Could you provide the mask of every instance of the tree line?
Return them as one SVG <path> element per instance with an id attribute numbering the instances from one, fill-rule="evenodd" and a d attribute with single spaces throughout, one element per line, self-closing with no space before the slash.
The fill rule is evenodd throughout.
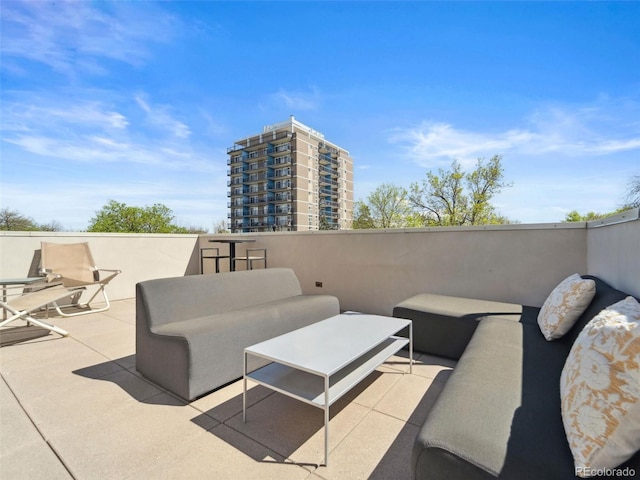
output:
<path id="1" fill-rule="evenodd" d="M 160 203 L 143 207 L 131 206 L 111 199 L 107 204 L 103 206 L 89 222 L 86 232 L 139 233 L 169 233 L 196 234 L 209 233 L 206 229 L 198 227 L 191 227 L 187 228 L 179 226 L 174 223 L 175 217 L 171 209 Z M 46 224 L 40 224 L 16 211 L 3 207 L 0 211 L 0 230 L 21 231 L 60 231 L 64 228 L 56 221 Z M 224 219 L 214 224 L 213 229 L 214 233 L 222 233 L 226 231 Z"/>
<path id="2" fill-rule="evenodd" d="M 449 170 L 439 169 L 437 173 L 427 172 L 423 181 L 412 183 L 408 189 L 388 183 L 380 185 L 366 199 L 355 202 L 353 228 L 362 229 L 481 225 L 519 223 L 502 216 L 492 203 L 493 198 L 504 189 L 513 185 L 505 180 L 500 155 L 494 155 L 489 161 L 479 158 L 473 171 L 465 173 L 458 161 L 453 161 Z M 150 206 L 138 207 L 111 200 L 96 213 L 89 223 L 86 232 L 151 233 L 208 233 L 207 229 L 196 227 L 185 228 L 174 224 L 175 216 L 170 208 L 159 203 Z M 0 230 L 25 231 L 60 231 L 64 228 L 56 221 L 40 224 L 16 211 L 4 207 L 0 212 Z M 603 213 L 589 212 L 581 215 L 576 209 L 565 216 L 565 222 L 594 220 L 640 206 L 640 176 L 635 176 L 630 179 L 626 196 L 620 208 L 613 212 Z M 213 224 L 213 233 L 223 233 L 227 231 L 224 219 Z"/>
<path id="3" fill-rule="evenodd" d="M 475 169 L 465 173 L 458 161 L 453 161 L 449 170 L 439 169 L 437 173 L 427 172 L 426 178 L 419 182 L 412 183 L 408 189 L 403 187 L 387 183 L 378 187 L 364 200 L 355 202 L 353 228 L 358 229 L 428 227 L 435 226 L 461 226 L 520 223 L 500 214 L 492 202 L 496 195 L 513 184 L 504 180 L 504 173 L 501 162 L 503 156 L 495 155 L 488 161 L 482 158 L 477 159 Z M 622 206 L 614 212 L 581 214 L 576 210 L 569 212 L 563 221 L 568 222 L 594 220 L 615 214 L 636 207 L 640 207 L 640 176 L 633 176 L 629 182 L 628 192 Z"/>
<path id="4" fill-rule="evenodd" d="M 628 190 L 624 199 L 624 202 L 620 208 L 612 212 L 604 213 L 590 212 L 583 214 L 579 213 L 576 209 L 570 212 L 565 216 L 565 222 L 581 222 L 597 220 L 602 218 L 620 213 L 630 209 L 640 207 L 640 176 L 632 176 L 628 183 Z"/>
<path id="5" fill-rule="evenodd" d="M 494 155 L 489 161 L 479 158 L 473 171 L 464 173 L 459 162 L 453 161 L 449 170 L 439 169 L 438 173 L 428 172 L 422 182 L 413 182 L 409 189 L 391 184 L 384 184 L 375 189 L 365 200 L 360 200 L 355 203 L 353 228 L 358 229 L 477 225 L 515 223 L 498 213 L 491 201 L 503 188 L 513 186 L 504 180 L 501 155 Z"/>

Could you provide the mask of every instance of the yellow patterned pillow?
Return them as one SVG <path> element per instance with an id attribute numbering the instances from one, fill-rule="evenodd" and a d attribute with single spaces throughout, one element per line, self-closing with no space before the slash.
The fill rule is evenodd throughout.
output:
<path id="1" fill-rule="evenodd" d="M 588 279 L 583 279 L 577 274 L 573 274 L 557 285 L 545 301 L 538 315 L 538 323 L 545 338 L 550 341 L 562 337 L 575 323 L 580 316 L 590 304 L 595 294 L 595 281 Z"/>
<path id="2" fill-rule="evenodd" d="M 560 385 L 563 424 L 573 456 L 577 476 L 588 477 L 596 475 L 603 470 L 615 468 L 628 459 L 640 448 L 640 304 L 631 296 L 602 311 L 587 324 L 574 343 L 561 374 Z"/>

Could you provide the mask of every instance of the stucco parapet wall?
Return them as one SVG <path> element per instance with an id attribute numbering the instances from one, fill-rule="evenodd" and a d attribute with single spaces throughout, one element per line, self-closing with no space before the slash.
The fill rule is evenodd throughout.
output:
<path id="1" fill-rule="evenodd" d="M 91 232 L 53 232 L 31 231 L 0 231 L 0 236 L 13 237 L 54 237 L 67 238 L 71 237 L 94 238 L 112 237 L 133 238 L 190 238 L 197 239 L 201 236 L 198 234 L 162 234 L 126 233 L 113 233 Z"/>
<path id="2" fill-rule="evenodd" d="M 591 221 L 587 223 L 587 228 L 596 228 L 615 224 L 628 222 L 638 220 L 640 220 L 640 208 L 634 208 L 619 214 L 607 217 L 602 219 Z"/>
<path id="3" fill-rule="evenodd" d="M 302 231 L 294 232 L 259 232 L 236 234 L 220 234 L 202 235 L 201 238 L 206 238 L 249 237 L 297 236 L 316 235 L 361 235 L 402 234 L 439 233 L 452 232 L 506 231 L 515 230 L 534 230 L 587 229 L 586 222 L 571 222 L 569 223 L 541 224 L 490 225 L 484 226 L 437 227 L 419 228 L 375 229 L 335 230 Z"/>
<path id="4" fill-rule="evenodd" d="M 150 234 L 126 233 L 76 232 L 8 231 L 0 231 L 0 236 L 13 237 L 88 237 L 161 238 L 188 238 L 199 239 L 238 237 L 258 237 L 263 236 L 272 237 L 276 236 L 323 235 L 397 234 L 404 233 L 417 234 L 421 233 L 491 231 L 528 230 L 573 229 L 596 228 L 621 223 L 640 220 L 640 208 L 634 208 L 616 215 L 589 222 L 569 222 L 522 224 L 442 227 L 384 229 L 330 230 L 283 232 L 259 232 L 228 234 Z"/>
<path id="5" fill-rule="evenodd" d="M 321 235 L 347 235 L 388 234 L 401 234 L 406 233 L 410 234 L 456 232 L 503 231 L 542 230 L 583 229 L 594 228 L 621 223 L 640 220 L 640 208 L 636 208 L 599 220 L 588 222 L 568 222 L 521 224 L 493 225 L 441 227 L 382 229 L 327 230 L 305 231 L 285 232 L 256 232 L 229 234 L 203 234 L 199 237 L 205 239 L 236 237 L 259 237 Z"/>

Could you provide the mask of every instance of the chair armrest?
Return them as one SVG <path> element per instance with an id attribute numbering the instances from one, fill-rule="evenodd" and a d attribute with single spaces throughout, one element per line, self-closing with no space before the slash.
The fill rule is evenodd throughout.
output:
<path id="1" fill-rule="evenodd" d="M 39 272 L 40 274 L 47 283 L 51 282 L 54 280 L 60 280 L 63 276 L 60 274 L 54 272 L 50 269 L 40 269 Z"/>
<path id="2" fill-rule="evenodd" d="M 101 284 L 105 285 L 108 283 L 115 277 L 119 274 L 123 272 L 122 271 L 117 269 L 104 269 L 100 268 L 95 270 L 95 273 L 102 272 L 111 272 L 111 275 L 108 276 L 103 279 L 98 278 L 95 280 Z"/>
<path id="3" fill-rule="evenodd" d="M 250 252 L 262 252 L 264 257 L 266 257 L 266 248 L 255 248 L 251 249 L 247 249 L 246 252 L 248 256 Z"/>

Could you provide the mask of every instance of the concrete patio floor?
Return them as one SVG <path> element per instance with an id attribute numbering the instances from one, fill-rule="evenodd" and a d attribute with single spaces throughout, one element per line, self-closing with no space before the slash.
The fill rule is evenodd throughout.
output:
<path id="1" fill-rule="evenodd" d="M 323 411 L 249 382 L 247 423 L 242 423 L 242 380 L 236 382 L 188 404 L 140 376 L 135 368 L 135 299 L 114 302 L 107 312 L 72 318 L 52 318 L 55 324 L 71 332 L 69 338 L 51 334 L 0 348 L 0 479 L 174 479 L 178 478 L 237 479 L 409 479 L 411 451 L 414 438 L 455 363 L 448 360 L 417 354 L 412 376 L 408 374 L 408 359 L 401 355 L 392 357 L 351 392 L 331 407 L 329 467 L 322 465 L 324 448 Z"/>

